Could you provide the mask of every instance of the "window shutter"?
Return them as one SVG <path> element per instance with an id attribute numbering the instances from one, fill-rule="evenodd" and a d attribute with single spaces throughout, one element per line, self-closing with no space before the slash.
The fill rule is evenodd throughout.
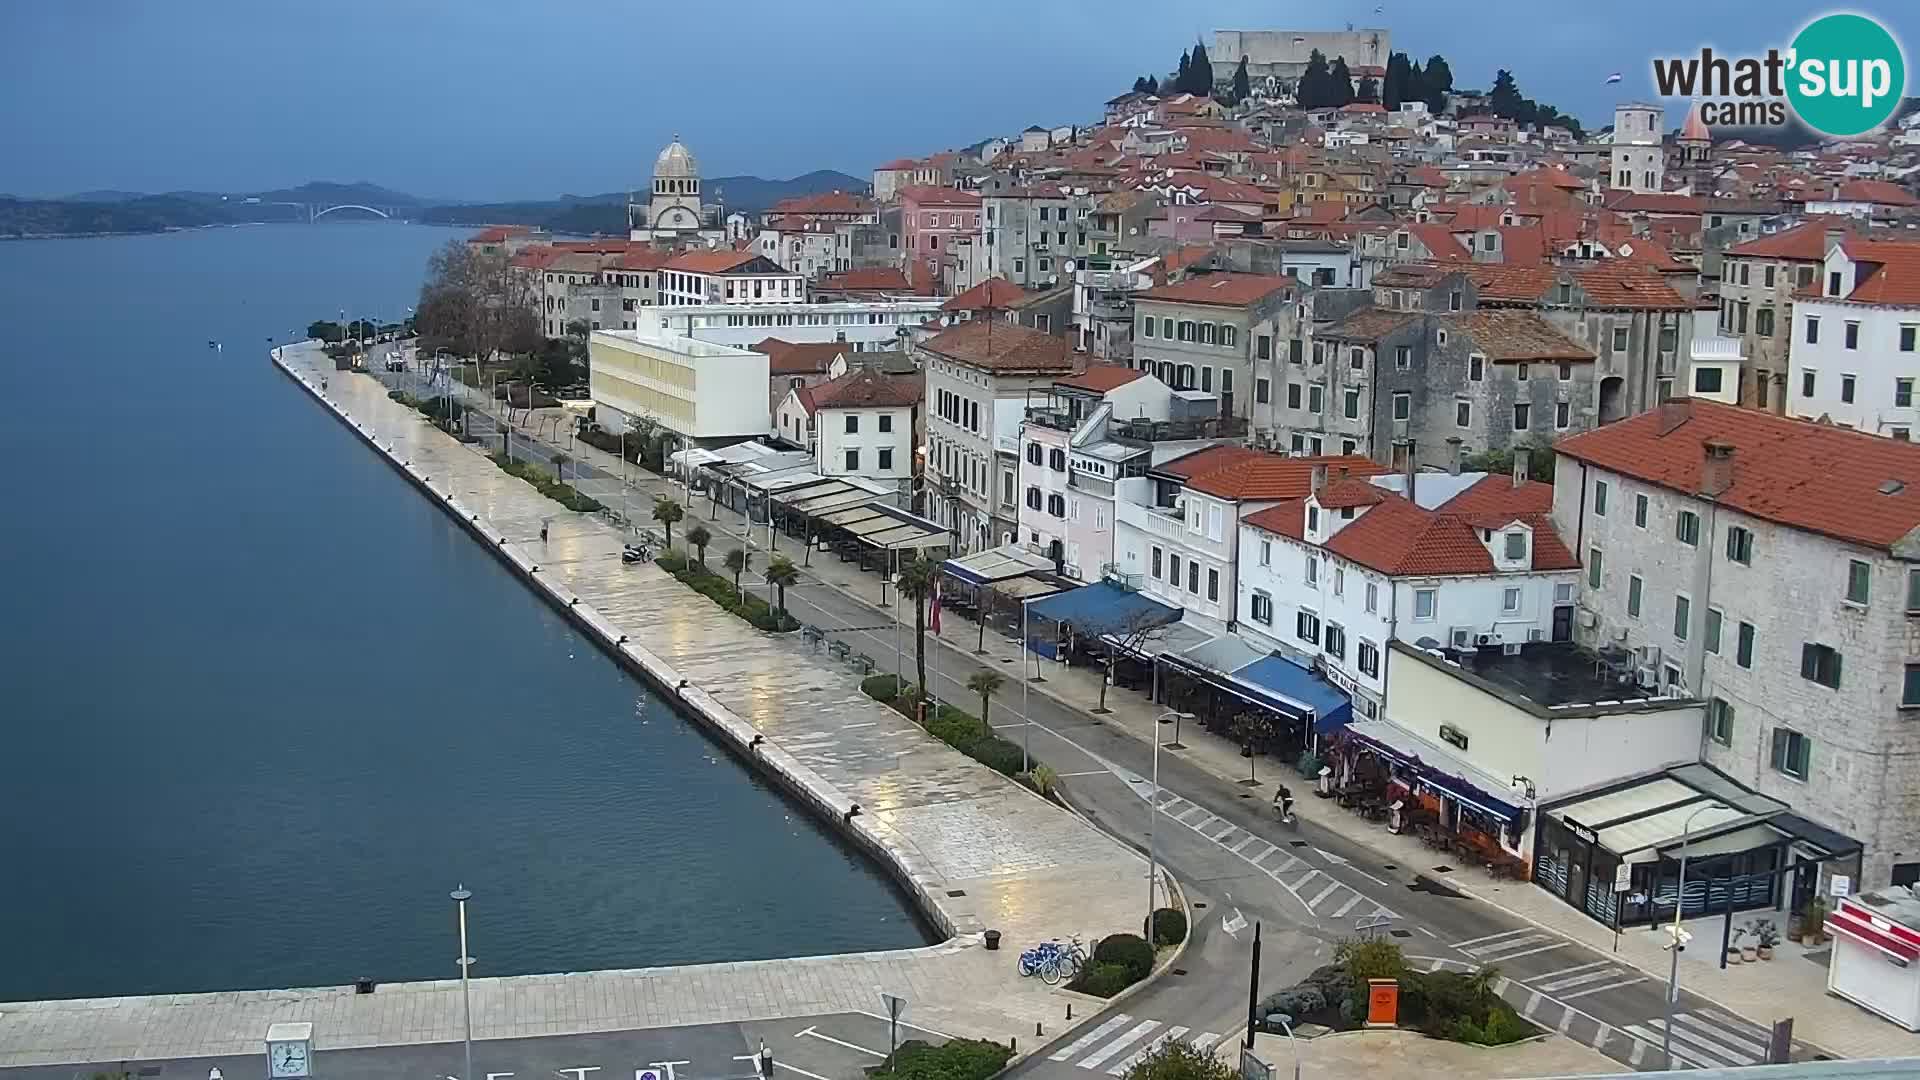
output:
<path id="1" fill-rule="evenodd" d="M 1801 667 L 1801 677 L 1812 680 L 1817 677 L 1818 658 L 1814 645 L 1803 643 Z"/>

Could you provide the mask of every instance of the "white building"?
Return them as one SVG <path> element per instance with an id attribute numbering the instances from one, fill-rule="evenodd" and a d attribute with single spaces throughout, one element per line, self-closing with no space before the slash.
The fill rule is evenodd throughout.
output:
<path id="1" fill-rule="evenodd" d="M 746 347 L 773 336 L 790 343 L 844 342 L 855 352 L 898 348 L 904 331 L 916 328 L 940 312 L 941 298 L 878 301 L 858 301 L 834 303 L 739 303 L 723 305 L 679 304 L 639 309 L 635 329 L 645 335 L 676 335 Z"/>
<path id="2" fill-rule="evenodd" d="M 697 161 L 677 136 L 657 156 L 648 200 L 645 204 L 630 202 L 628 208 L 629 238 L 636 241 L 673 241 L 697 238 L 717 242 L 724 238 L 724 228 L 708 228 L 708 216 L 702 202 L 701 183 Z"/>
<path id="3" fill-rule="evenodd" d="M 1553 523 L 1576 544 L 1584 562 L 1577 638 L 1628 657 L 1636 679 L 1707 700 L 1701 760 L 1818 824 L 1864 845 L 1863 888 L 1920 875 L 1920 724 L 1920 446 L 1718 403 L 1683 399 L 1557 443 Z"/>
<path id="4" fill-rule="evenodd" d="M 1626 103 L 1616 106 L 1610 153 L 1612 188 L 1640 193 L 1657 193 L 1663 191 L 1665 155 L 1663 147 L 1664 111 L 1658 104 Z"/>
<path id="5" fill-rule="evenodd" d="M 684 252 L 665 262 L 658 274 L 662 305 L 738 305 L 803 304 L 807 302 L 807 279 L 754 252 L 727 249 Z"/>
<path id="6" fill-rule="evenodd" d="M 1838 425 L 1874 434 L 1909 440 L 1920 420 L 1915 398 L 1916 380 L 1920 380 L 1920 242 L 1845 240 L 1831 233 L 1814 296 L 1798 295 L 1794 301 L 1786 404 L 1788 415 L 1810 419 L 1827 418 Z"/>
<path id="7" fill-rule="evenodd" d="M 1554 493 L 1550 485 L 1485 474 L 1420 473 L 1409 501 L 1405 475 L 1332 476 L 1317 468 L 1314 494 L 1251 515 L 1241 525 L 1237 632 L 1257 646 L 1321 665 L 1328 679 L 1351 695 L 1356 715 L 1375 718 L 1386 702 L 1391 641 L 1458 649 L 1571 638 L 1579 563 L 1547 521 Z"/>
<path id="8" fill-rule="evenodd" d="M 684 442 L 702 446 L 722 445 L 766 434 L 770 425 L 768 397 L 759 389 L 769 384 L 768 357 L 762 353 L 684 337 L 644 336 L 632 331 L 594 331 L 589 340 L 589 387 L 599 425 L 609 431 L 622 431 L 633 417 L 649 417 Z"/>
<path id="9" fill-rule="evenodd" d="M 814 457 L 817 472 L 828 477 L 855 476 L 896 485 L 906 495 L 917 472 L 914 466 L 921 397 L 921 379 L 912 375 L 888 375 L 874 368 L 858 367 L 824 384 L 790 390 L 777 412 L 776 422 L 779 435 L 808 448 Z"/>

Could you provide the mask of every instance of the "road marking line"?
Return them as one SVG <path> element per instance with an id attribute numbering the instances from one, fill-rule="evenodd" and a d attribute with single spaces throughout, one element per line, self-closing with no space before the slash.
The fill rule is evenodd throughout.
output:
<path id="1" fill-rule="evenodd" d="M 1337 918 L 1345 917 L 1350 911 L 1365 898 L 1356 892 L 1352 897 L 1333 913 L 1332 917 Z"/>
<path id="2" fill-rule="evenodd" d="M 1262 860 L 1279 851 L 1279 849 L 1269 843 L 1266 850 L 1259 855 L 1248 860 L 1258 867 Z M 1266 867 L 1260 867 L 1264 870 Z"/>
<path id="3" fill-rule="evenodd" d="M 1558 995 L 1563 1001 L 1569 1000 L 1634 984 L 1646 980 L 1645 976 L 1636 975 L 1596 986 Z"/>
<path id="4" fill-rule="evenodd" d="M 1536 933 L 1530 933 L 1494 943 L 1480 945 L 1459 950 L 1471 955 L 1484 957 L 1496 955 L 1511 949 L 1519 949 L 1553 939 L 1551 935 Z"/>
<path id="5" fill-rule="evenodd" d="M 1737 1067 L 1756 1063 L 1736 1050 L 1723 1046 L 1676 1023 L 1671 1030 L 1674 1044 L 1685 1044 L 1693 1055 L 1705 1058 L 1715 1067 L 1732 1066 Z M 1649 1027 L 1658 1025 L 1661 1030 L 1665 1029 L 1664 1020 L 1656 1018 L 1648 1021 Z"/>
<path id="6" fill-rule="evenodd" d="M 1770 1030 L 1753 1023 L 1720 1010 L 1705 1008 L 1691 1010 L 1691 1014 L 1729 1030 L 1746 1035 L 1748 1039 L 1763 1047 L 1771 1047 L 1772 1034 Z"/>
<path id="7" fill-rule="evenodd" d="M 1062 778 L 1097 776 L 1110 775 L 1107 769 L 1060 773 L 1055 774 Z"/>
<path id="8" fill-rule="evenodd" d="M 877 726 L 878 721 L 864 722 L 850 724 L 842 726 L 839 730 L 843 731 L 866 728 Z"/>
<path id="9" fill-rule="evenodd" d="M 811 1080 L 830 1080 L 828 1078 L 801 1068 L 794 1066 L 783 1061 L 776 1060 L 774 1064 L 777 1069 L 784 1069 L 807 1077 Z"/>
<path id="10" fill-rule="evenodd" d="M 1196 811 L 1200 812 L 1202 821 L 1211 819 L 1212 815 L 1196 805 L 1174 816 L 1175 820 L 1197 831 L 1202 827 L 1200 823 L 1187 820 L 1188 816 Z"/>
<path id="11" fill-rule="evenodd" d="M 1234 855 L 1240 855 L 1243 849 L 1260 839 L 1250 834 L 1245 839 L 1230 849 Z"/>
<path id="12" fill-rule="evenodd" d="M 1185 1034 L 1190 1029 L 1176 1026 L 1157 1037 L 1142 1049 L 1109 1067 L 1106 1071 L 1110 1076 L 1123 1076 L 1141 1061 L 1171 1041 Z"/>
<path id="13" fill-rule="evenodd" d="M 1747 1041 L 1737 1034 L 1712 1025 L 1696 1015 L 1682 1013 L 1675 1016 L 1675 1022 L 1701 1031 L 1704 1035 L 1713 1036 L 1728 1053 L 1749 1056 L 1755 1064 L 1764 1062 L 1768 1047 Z"/>
<path id="14" fill-rule="evenodd" d="M 1227 826 L 1220 833 L 1210 834 L 1210 839 L 1225 846 L 1224 838 L 1231 835 L 1238 830 L 1230 823 L 1222 822 Z"/>
<path id="15" fill-rule="evenodd" d="M 929 1034 L 946 1039 L 952 1039 L 956 1037 L 949 1034 L 910 1023 L 903 1020 L 891 1021 L 903 1028 L 907 1028 Z M 890 1019 L 884 1015 L 864 1010 L 852 1010 L 853 1012 L 879 1020 L 887 1021 Z"/>
<path id="16" fill-rule="evenodd" d="M 1510 979 L 1503 976 L 1494 981 L 1493 989 L 1497 995 L 1504 997 L 1513 984 Z"/>
<path id="17" fill-rule="evenodd" d="M 1606 1045 L 1611 1035 L 1611 1028 L 1603 1023 L 1596 1026 L 1594 1035 L 1589 1041 L 1589 1045 L 1594 1049 L 1604 1054 Z"/>
<path id="18" fill-rule="evenodd" d="M 1544 999 L 1538 992 L 1530 992 L 1528 1001 L 1521 1014 L 1529 1020 L 1534 1019 L 1534 1015 L 1540 1004 Z"/>
<path id="19" fill-rule="evenodd" d="M 1121 1013 L 1090 1031 L 1084 1034 L 1068 1045 L 1050 1055 L 1049 1060 L 1057 1062 L 1069 1059 L 1126 1024 L 1132 1019 L 1129 1015 Z"/>
<path id="20" fill-rule="evenodd" d="M 1121 1036 L 1087 1057 L 1076 1063 L 1077 1067 L 1090 1070 L 1097 1068 L 1160 1026 L 1158 1021 L 1144 1020 Z"/>
<path id="21" fill-rule="evenodd" d="M 1299 859 L 1289 854 L 1285 856 L 1285 861 L 1273 867 L 1266 868 L 1268 874 L 1277 880 L 1279 875 L 1290 871 L 1305 864 Z"/>
<path id="22" fill-rule="evenodd" d="M 1299 891 L 1308 882 L 1321 874 L 1317 869 L 1310 869 L 1298 881 L 1285 886 L 1297 895 Z"/>
<path id="23" fill-rule="evenodd" d="M 1572 1009 L 1562 1006 L 1563 1010 L 1563 1015 L 1557 1027 L 1558 1032 L 1563 1036 L 1567 1034 L 1571 1026 L 1576 1014 Z"/>
<path id="24" fill-rule="evenodd" d="M 1648 1044 L 1636 1039 L 1631 1041 L 1630 1058 L 1630 1065 L 1636 1069 L 1641 1067 Z"/>
<path id="25" fill-rule="evenodd" d="M 887 1057 L 887 1053 L 874 1050 L 818 1032 L 816 1028 L 810 1027 L 796 1033 L 795 1037 L 810 1037 L 825 1041 L 853 1050 L 868 1054 L 875 1057 L 883 1059 Z"/>
<path id="26" fill-rule="evenodd" d="M 1163 814 L 1171 815 L 1176 813 L 1172 808 L 1187 801 L 1178 796 L 1174 796 L 1161 804 L 1160 809 Z"/>
<path id="27" fill-rule="evenodd" d="M 1612 966 L 1610 962 L 1603 962 L 1598 970 L 1591 970 L 1575 975 L 1567 976 L 1562 973 L 1555 973 L 1556 977 L 1532 984 L 1535 988 L 1552 993 L 1595 982 L 1619 977 L 1623 971 Z"/>
<path id="28" fill-rule="evenodd" d="M 1663 1044 L 1662 1033 L 1640 1024 L 1626 1025 L 1625 1030 L 1646 1041 L 1651 1049 L 1659 1050 Z M 1676 1044 L 1671 1047 L 1675 1064 L 1682 1062 L 1694 1067 L 1707 1068 L 1716 1067 L 1711 1062 L 1695 1057 L 1693 1053 L 1677 1044 L 1677 1039 Z M 1648 1023 L 1660 1023 L 1657 1019 Z"/>
<path id="29" fill-rule="evenodd" d="M 1563 940 L 1535 948 L 1495 955 L 1483 955 L 1475 958 L 1503 964 L 1516 959 L 1565 947 L 1571 943 Z"/>
<path id="30" fill-rule="evenodd" d="M 1558 980 L 1562 977 L 1609 966 L 1613 963 L 1609 960 L 1600 960 L 1561 969 L 1546 974 L 1543 978 L 1547 979 Z M 1546 982 L 1535 984 L 1544 989 L 1551 989 L 1553 984 Z"/>
<path id="31" fill-rule="evenodd" d="M 1189 1045 L 1196 1051 L 1206 1051 L 1221 1039 L 1217 1033 L 1206 1032 L 1189 1041 Z"/>
<path id="32" fill-rule="evenodd" d="M 1326 888 L 1316 895 L 1308 905 L 1309 909 L 1315 909 L 1332 894 L 1342 887 L 1338 882 L 1330 882 Z"/>
<path id="33" fill-rule="evenodd" d="M 1534 932 L 1529 928 L 1521 928 L 1454 943 L 1454 947 L 1463 950 L 1471 946 L 1517 935 L 1530 934 Z"/>

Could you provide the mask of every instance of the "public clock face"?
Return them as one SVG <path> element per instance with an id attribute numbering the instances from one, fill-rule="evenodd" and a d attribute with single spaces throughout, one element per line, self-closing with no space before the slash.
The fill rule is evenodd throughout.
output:
<path id="1" fill-rule="evenodd" d="M 270 1067 L 270 1076 L 278 1078 L 302 1078 L 309 1076 L 309 1052 L 305 1043 L 295 1042 L 274 1043 L 269 1047 Z"/>

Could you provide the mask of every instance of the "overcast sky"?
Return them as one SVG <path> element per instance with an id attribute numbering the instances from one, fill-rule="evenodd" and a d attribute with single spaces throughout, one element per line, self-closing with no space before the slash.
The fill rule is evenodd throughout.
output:
<path id="1" fill-rule="evenodd" d="M 39 197 L 99 188 L 251 190 L 318 180 L 367 180 L 430 197 L 489 199 L 601 192 L 645 184 L 656 151 L 678 131 L 710 177 L 744 172 L 777 178 L 826 167 L 864 176 L 874 165 L 1040 124 L 1086 122 L 1140 73 L 1171 69 L 1181 49 L 1216 28 L 1297 29 L 1386 26 L 1396 51 L 1448 57 L 1458 86 L 1486 87 L 1497 67 L 1512 68 L 1522 92 L 1601 127 L 1620 96 L 1651 96 L 1650 55 L 1781 46 L 1821 6 L 1783 0 L 1482 0 L 1476 3 L 1219 0 L 980 0 L 960 4 L 906 0 L 298 0 L 0 0 L 0 192 Z M 1878 16 L 1907 41 L 1920 26 L 1920 3 L 1879 1 L 1851 8 Z M 1620 87 L 1603 85 L 1611 71 L 1625 72 Z"/>

